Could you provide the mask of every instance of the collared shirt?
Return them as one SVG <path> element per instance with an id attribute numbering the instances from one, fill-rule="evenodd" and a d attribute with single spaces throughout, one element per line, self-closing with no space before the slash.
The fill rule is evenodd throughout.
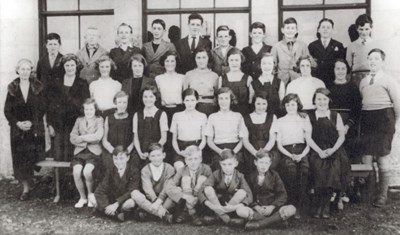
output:
<path id="1" fill-rule="evenodd" d="M 196 110 L 191 113 L 184 111 L 175 113 L 173 116 L 170 129 L 170 132 L 177 134 L 178 140 L 185 141 L 192 141 L 201 140 L 203 135 L 205 135 L 205 130 L 207 122 L 207 116 L 203 113 Z"/>
<path id="2" fill-rule="evenodd" d="M 239 137 L 243 129 L 244 123 L 242 115 L 239 113 L 230 111 L 226 113 L 219 111 L 219 112 L 211 114 L 209 117 L 206 129 L 206 136 L 213 137 L 215 144 L 230 143 L 234 143 L 239 142 Z"/>
<path id="3" fill-rule="evenodd" d="M 195 48 L 196 48 L 199 42 L 200 36 L 200 35 L 195 36 L 189 35 L 188 34 L 188 39 L 189 47 L 190 49 L 192 42 L 194 36 L 196 38 L 195 43 Z"/>
<path id="4" fill-rule="evenodd" d="M 308 116 L 304 118 L 299 115 L 293 116 L 289 115 L 285 115 L 285 116 L 278 119 L 272 127 L 277 134 L 277 137 L 283 146 L 288 145 L 297 144 L 301 144 L 306 143 L 306 133 L 311 132 L 312 128 L 311 123 Z"/>
<path id="5" fill-rule="evenodd" d="M 232 173 L 232 175 L 228 175 L 224 174 L 224 181 L 226 185 L 229 185 L 232 179 L 233 175 Z"/>
<path id="6" fill-rule="evenodd" d="M 159 166 L 158 167 L 154 165 L 151 163 L 150 162 L 149 166 L 151 170 L 153 180 L 156 181 L 160 180 L 161 177 L 164 169 L 164 163 L 163 163 Z"/>
<path id="7" fill-rule="evenodd" d="M 92 98 L 94 98 L 97 104 L 100 111 L 104 111 L 110 109 L 115 108 L 115 105 L 113 101 L 116 93 L 121 90 L 122 84 L 117 81 L 114 80 L 109 77 L 110 78 L 100 78 L 97 80 L 92 82 L 89 86 L 90 93 Z"/>
<path id="8" fill-rule="evenodd" d="M 362 43 L 363 39 L 359 38 L 358 39 L 350 44 L 347 49 L 346 55 L 346 59 L 349 64 L 350 67 L 352 72 L 361 71 L 367 71 L 369 70 L 368 61 L 368 52 L 377 46 L 373 39 L 371 38 L 367 38 L 365 43 L 363 45 Z"/>

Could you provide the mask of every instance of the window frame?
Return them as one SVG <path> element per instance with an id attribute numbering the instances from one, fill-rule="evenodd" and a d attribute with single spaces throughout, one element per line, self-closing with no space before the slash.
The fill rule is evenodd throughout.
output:
<path id="1" fill-rule="evenodd" d="M 216 0 L 213 0 L 213 7 L 203 8 L 181 8 L 181 2 L 185 0 L 179 0 L 179 8 L 150 9 L 147 8 L 147 0 L 142 0 L 142 41 L 143 43 L 147 42 L 147 31 L 148 33 L 147 24 L 148 24 L 147 17 L 150 15 L 162 15 L 175 14 L 179 15 L 179 21 L 182 22 L 182 14 L 189 14 L 193 13 L 206 14 L 213 14 L 213 30 L 216 30 L 216 24 L 215 26 L 216 18 L 216 14 L 221 13 L 244 13 L 248 14 L 249 18 L 249 28 L 250 28 L 252 16 L 252 12 L 251 8 L 252 4 L 252 0 L 248 0 L 249 5 L 246 7 L 216 7 Z M 181 24 L 179 28 L 182 28 Z M 212 38 L 211 41 L 215 41 Z"/>
<path id="2" fill-rule="evenodd" d="M 328 10 L 335 10 L 358 9 L 364 9 L 366 10 L 366 14 L 370 15 L 371 11 L 371 1 L 373 0 L 365 0 L 365 3 L 358 3 L 336 4 L 325 4 L 325 0 L 322 0 L 322 4 L 315 5 L 313 4 L 291 5 L 284 5 L 283 0 L 278 0 L 278 36 L 279 40 L 283 40 L 283 36 L 281 32 L 281 28 L 283 27 L 283 13 L 293 11 L 297 12 L 306 11 L 322 11 L 323 13 L 323 18 L 325 18 L 325 12 Z"/>
<path id="3" fill-rule="evenodd" d="M 47 0 L 38 0 L 39 24 L 39 54 L 40 58 L 45 54 L 45 50 L 43 50 L 43 47 L 47 33 L 47 17 L 62 16 L 78 16 L 78 41 L 81 46 L 81 16 L 106 15 L 114 15 L 114 9 L 110 9 L 88 10 L 80 10 L 80 0 L 76 0 L 78 4 L 78 10 L 69 10 L 61 11 L 63 10 L 51 11 L 47 11 Z"/>

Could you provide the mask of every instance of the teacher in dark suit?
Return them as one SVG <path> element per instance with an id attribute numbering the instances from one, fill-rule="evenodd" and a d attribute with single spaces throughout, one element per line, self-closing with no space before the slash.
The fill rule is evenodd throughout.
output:
<path id="1" fill-rule="evenodd" d="M 43 157 L 45 144 L 44 135 L 44 127 L 43 118 L 47 108 L 43 93 L 43 87 L 42 83 L 32 76 L 33 64 L 29 59 L 21 59 L 16 66 L 16 71 L 19 77 L 13 80 L 8 86 L 8 92 L 6 98 L 4 109 L 5 116 L 10 126 L 10 132 L 11 148 L 14 176 L 23 186 L 23 192 L 20 197 L 22 201 L 29 199 L 29 192 L 32 187 L 35 163 Z"/>
<path id="2" fill-rule="evenodd" d="M 193 52 L 198 48 L 206 48 L 207 50 L 211 50 L 212 44 L 210 40 L 200 35 L 200 31 L 202 27 L 204 21 L 201 15 L 197 14 L 198 13 L 194 13 L 189 16 L 188 21 L 189 35 L 177 41 L 176 45 L 176 49 L 179 55 L 182 62 L 177 69 L 177 72 L 183 74 L 195 68 L 196 66 L 195 60 Z"/>
<path id="3" fill-rule="evenodd" d="M 342 43 L 331 38 L 332 34 L 334 23 L 331 19 L 324 18 L 319 22 L 317 36 L 319 39 L 309 44 L 308 48 L 311 55 L 317 63 L 317 68 L 313 72 L 312 76 L 321 79 L 329 89 L 333 84 L 334 79 L 335 81 L 334 69 L 335 61 L 340 58 L 345 59 L 345 51 L 344 47 Z"/>

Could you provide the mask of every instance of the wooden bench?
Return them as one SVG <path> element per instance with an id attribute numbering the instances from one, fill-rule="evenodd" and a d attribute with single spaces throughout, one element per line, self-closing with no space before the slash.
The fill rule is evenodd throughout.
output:
<path id="1" fill-rule="evenodd" d="M 36 163 L 37 166 L 43 167 L 47 167 L 54 168 L 55 170 L 55 180 L 56 190 L 56 194 L 53 201 L 54 203 L 58 203 L 60 199 L 60 183 L 59 168 L 69 168 L 71 164 L 70 163 L 70 162 L 59 161 L 51 160 L 46 159 L 46 160 Z"/>
<path id="2" fill-rule="evenodd" d="M 351 176 L 356 177 L 366 177 L 374 170 L 372 166 L 367 164 L 351 164 Z"/>

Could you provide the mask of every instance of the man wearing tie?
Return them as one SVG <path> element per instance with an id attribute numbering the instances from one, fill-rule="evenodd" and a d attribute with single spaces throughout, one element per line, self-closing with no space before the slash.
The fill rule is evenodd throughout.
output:
<path id="1" fill-rule="evenodd" d="M 188 71 L 194 69 L 196 65 L 193 53 L 197 48 L 205 48 L 211 51 L 211 45 L 212 47 L 211 41 L 207 38 L 201 36 L 201 29 L 203 24 L 203 20 L 202 16 L 196 13 L 194 13 L 189 16 L 188 21 L 189 35 L 177 41 L 176 45 L 176 49 L 180 57 L 181 64 L 177 68 L 177 72 L 184 74 Z"/>

